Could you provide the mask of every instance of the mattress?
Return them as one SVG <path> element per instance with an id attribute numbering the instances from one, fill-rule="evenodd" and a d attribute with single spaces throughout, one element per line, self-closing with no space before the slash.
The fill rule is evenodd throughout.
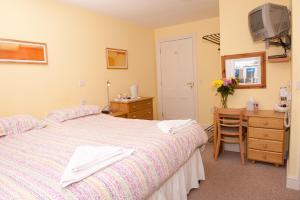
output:
<path id="1" fill-rule="evenodd" d="M 135 120 L 116 118 L 106 115 L 95 115 L 67 121 L 63 123 L 51 123 L 45 128 L 15 135 L 9 135 L 0 139 L 0 200 L 15 199 L 58 199 L 78 199 L 82 200 L 89 199 L 147 199 L 156 191 L 186 163 L 195 151 L 207 141 L 207 135 L 199 125 L 195 124 L 183 130 L 172 136 L 162 133 L 156 126 L 157 121 Z M 113 145 L 136 149 L 133 155 L 104 169 L 81 181 L 64 188 L 60 186 L 59 182 L 65 168 L 76 147 L 82 145 Z"/>

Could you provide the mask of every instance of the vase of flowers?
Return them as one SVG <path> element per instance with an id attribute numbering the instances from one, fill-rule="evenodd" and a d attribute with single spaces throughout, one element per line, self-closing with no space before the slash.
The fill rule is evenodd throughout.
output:
<path id="1" fill-rule="evenodd" d="M 227 108 L 227 100 L 229 95 L 233 95 L 236 87 L 238 84 L 238 80 L 232 78 L 230 79 L 222 79 L 214 80 L 213 82 L 213 86 L 216 90 L 218 94 L 219 92 L 221 96 L 221 100 L 222 106 L 223 108 Z"/>

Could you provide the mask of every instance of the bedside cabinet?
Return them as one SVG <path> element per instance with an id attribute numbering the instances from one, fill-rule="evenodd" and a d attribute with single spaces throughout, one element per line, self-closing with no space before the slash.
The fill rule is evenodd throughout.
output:
<path id="1" fill-rule="evenodd" d="M 253 113 L 248 115 L 248 126 L 247 149 L 247 158 L 253 162 L 257 161 L 261 161 L 275 164 L 277 166 L 284 165 L 285 151 L 286 140 L 285 139 L 286 134 L 284 124 L 284 113 L 279 113 L 272 111 L 258 111 L 257 113 Z"/>
<path id="2" fill-rule="evenodd" d="M 126 102 L 112 101 L 110 103 L 112 112 L 120 112 L 120 111 L 128 113 L 127 114 L 127 118 L 134 119 L 140 119 L 153 120 L 153 98 L 151 97 L 141 97 L 141 98 L 134 100 Z"/>

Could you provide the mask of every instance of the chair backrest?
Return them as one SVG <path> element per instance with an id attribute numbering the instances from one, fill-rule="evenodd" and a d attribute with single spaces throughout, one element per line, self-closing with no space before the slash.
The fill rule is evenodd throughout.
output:
<path id="1" fill-rule="evenodd" d="M 242 134 L 242 128 L 244 109 L 238 109 L 220 108 L 216 108 L 216 117 L 218 125 L 218 128 L 220 132 L 222 131 L 222 127 L 228 128 L 232 128 L 239 129 L 236 131 L 240 133 L 238 134 Z"/>

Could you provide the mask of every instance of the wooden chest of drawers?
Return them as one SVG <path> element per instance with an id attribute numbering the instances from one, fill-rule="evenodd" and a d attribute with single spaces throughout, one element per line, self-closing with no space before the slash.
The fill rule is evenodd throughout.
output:
<path id="1" fill-rule="evenodd" d="M 274 163 L 276 166 L 284 164 L 285 138 L 284 115 L 283 113 L 276 113 L 272 111 L 260 111 L 257 113 L 248 115 L 249 119 L 248 120 L 247 155 L 248 159 L 253 161 L 253 162 L 257 161 L 261 161 L 265 162 Z"/>
<path id="2" fill-rule="evenodd" d="M 141 97 L 139 99 L 127 102 L 122 102 L 112 101 L 111 104 L 111 108 L 112 112 L 115 112 L 122 111 L 127 113 L 127 118 L 136 119 L 142 119 L 153 120 L 153 98 L 151 97 Z"/>

